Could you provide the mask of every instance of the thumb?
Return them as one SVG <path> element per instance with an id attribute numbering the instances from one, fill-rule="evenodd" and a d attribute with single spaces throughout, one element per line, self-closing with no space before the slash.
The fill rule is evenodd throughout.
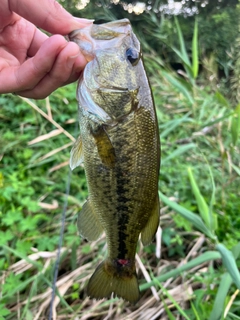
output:
<path id="1" fill-rule="evenodd" d="M 60 34 L 65 35 L 76 29 L 84 27 L 92 23 L 92 20 L 83 19 L 75 18 L 60 5 L 57 1 L 53 0 L 43 0 L 39 1 L 33 0 L 8 0 L 8 5 L 10 12 L 14 12 L 31 22 L 37 26 L 53 34 Z"/>

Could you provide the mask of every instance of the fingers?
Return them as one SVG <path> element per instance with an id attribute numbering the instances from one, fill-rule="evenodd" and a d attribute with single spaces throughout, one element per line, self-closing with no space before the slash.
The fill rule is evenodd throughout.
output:
<path id="1" fill-rule="evenodd" d="M 43 44 L 49 37 L 38 29 L 36 27 L 35 32 L 30 45 L 27 52 L 28 57 L 33 57 L 38 51 Z"/>
<path id="2" fill-rule="evenodd" d="M 18 67 L 14 67 L 14 70 L 9 70 L 10 68 L 3 69 L 0 74 L 0 93 L 15 92 L 22 96 L 38 99 L 44 98 L 59 87 L 76 80 L 87 62 L 80 52 L 78 47 L 75 43 L 71 42 L 68 43 L 61 35 L 55 35 L 45 41 L 34 57 L 27 60 L 21 65 Z"/>
<path id="3" fill-rule="evenodd" d="M 46 97 L 59 87 L 65 85 L 78 79 L 86 63 L 85 57 L 81 55 L 78 46 L 74 43 L 68 43 L 66 47 L 61 51 L 56 60 L 50 72 L 46 74 L 36 86 L 32 89 L 18 92 L 19 95 L 26 97 L 37 99 L 42 99 Z"/>
<path id="4" fill-rule="evenodd" d="M 66 84 L 77 80 L 85 65 L 86 61 L 79 48 L 75 43 L 66 41 L 62 36 L 56 35 L 49 38 L 36 27 L 33 37 L 25 48 L 20 47 L 17 53 L 6 51 L 10 57 L 7 61 L 2 58 L 0 74 L 0 93 L 8 93 L 15 92 L 23 96 L 38 99 L 44 98 L 59 87 Z M 5 30 L 4 28 L 7 24 L 12 27 L 6 30 L 12 31 L 17 22 L 20 27 L 20 16 L 21 17 L 43 29 L 50 32 L 65 35 L 76 29 L 83 27 L 92 23 L 90 20 L 74 18 L 55 0 L 43 0 L 39 1 L 31 0 L 1 0 L 4 13 L 0 11 L 0 29 Z M 25 54 L 23 59 L 16 54 L 23 51 L 24 48 Z M 22 47 L 26 44 L 21 42 Z M 5 19 L 2 23 L 1 18 Z M 26 32 L 29 28 L 25 28 Z M 17 58 L 14 61 L 13 57 Z"/>
<path id="5" fill-rule="evenodd" d="M 10 11 L 13 11 L 27 20 L 33 23 L 39 27 L 45 30 L 54 34 L 60 34 L 65 35 L 76 29 L 83 27 L 92 23 L 92 20 L 82 19 L 77 19 L 71 16 L 57 1 L 53 0 L 43 0 L 39 1 L 33 0 L 8 0 L 9 7 Z"/>

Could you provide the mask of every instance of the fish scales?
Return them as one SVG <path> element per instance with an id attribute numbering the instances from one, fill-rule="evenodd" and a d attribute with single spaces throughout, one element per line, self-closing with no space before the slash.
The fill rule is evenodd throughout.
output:
<path id="1" fill-rule="evenodd" d="M 129 21 L 125 19 L 94 27 L 94 39 L 90 27 L 71 33 L 70 39 L 76 41 L 89 60 L 78 88 L 80 135 L 73 148 L 71 155 L 70 164 L 72 169 L 84 161 L 89 196 L 78 217 L 78 228 L 81 235 L 89 241 L 97 239 L 104 230 L 106 235 L 108 250 L 107 259 L 99 265 L 89 281 L 87 291 L 90 296 L 97 299 L 110 297 L 112 293 L 131 302 L 136 302 L 140 297 L 135 268 L 135 257 L 139 234 L 144 245 L 149 244 L 154 236 L 158 227 L 159 219 L 158 180 L 160 162 L 160 146 L 157 119 L 150 88 L 143 66 L 139 42 L 133 33 Z M 83 44 L 88 39 L 92 46 Z"/>

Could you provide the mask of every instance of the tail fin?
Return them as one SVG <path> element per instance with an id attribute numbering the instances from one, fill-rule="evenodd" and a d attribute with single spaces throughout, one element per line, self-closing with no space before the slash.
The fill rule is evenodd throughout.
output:
<path id="1" fill-rule="evenodd" d="M 113 272 L 108 272 L 111 270 L 106 270 L 106 266 L 107 262 L 103 261 L 97 268 L 91 277 L 88 284 L 87 290 L 87 294 L 92 298 L 101 299 L 110 297 L 112 292 L 116 296 L 128 301 L 131 303 L 135 303 L 139 300 L 140 296 L 137 277 L 135 272 L 130 275 L 124 275 L 124 272 L 119 273 L 117 269 Z"/>

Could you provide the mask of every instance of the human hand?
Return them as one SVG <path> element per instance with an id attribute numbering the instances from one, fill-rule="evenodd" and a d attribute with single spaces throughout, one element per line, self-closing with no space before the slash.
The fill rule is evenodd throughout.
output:
<path id="1" fill-rule="evenodd" d="M 51 0 L 43 0 L 39 1 L 31 0 L 1 0 L 0 7 L 0 93 L 16 93 L 22 96 L 37 99 L 43 99 L 59 87 L 77 80 L 86 64 L 86 60 L 80 51 L 78 45 L 72 42 L 67 42 L 63 36 L 74 30 L 83 27 L 92 23 L 90 20 L 74 18 L 66 11 L 62 7 L 57 1 Z M 49 37 L 38 29 L 37 26 L 55 35 Z"/>

